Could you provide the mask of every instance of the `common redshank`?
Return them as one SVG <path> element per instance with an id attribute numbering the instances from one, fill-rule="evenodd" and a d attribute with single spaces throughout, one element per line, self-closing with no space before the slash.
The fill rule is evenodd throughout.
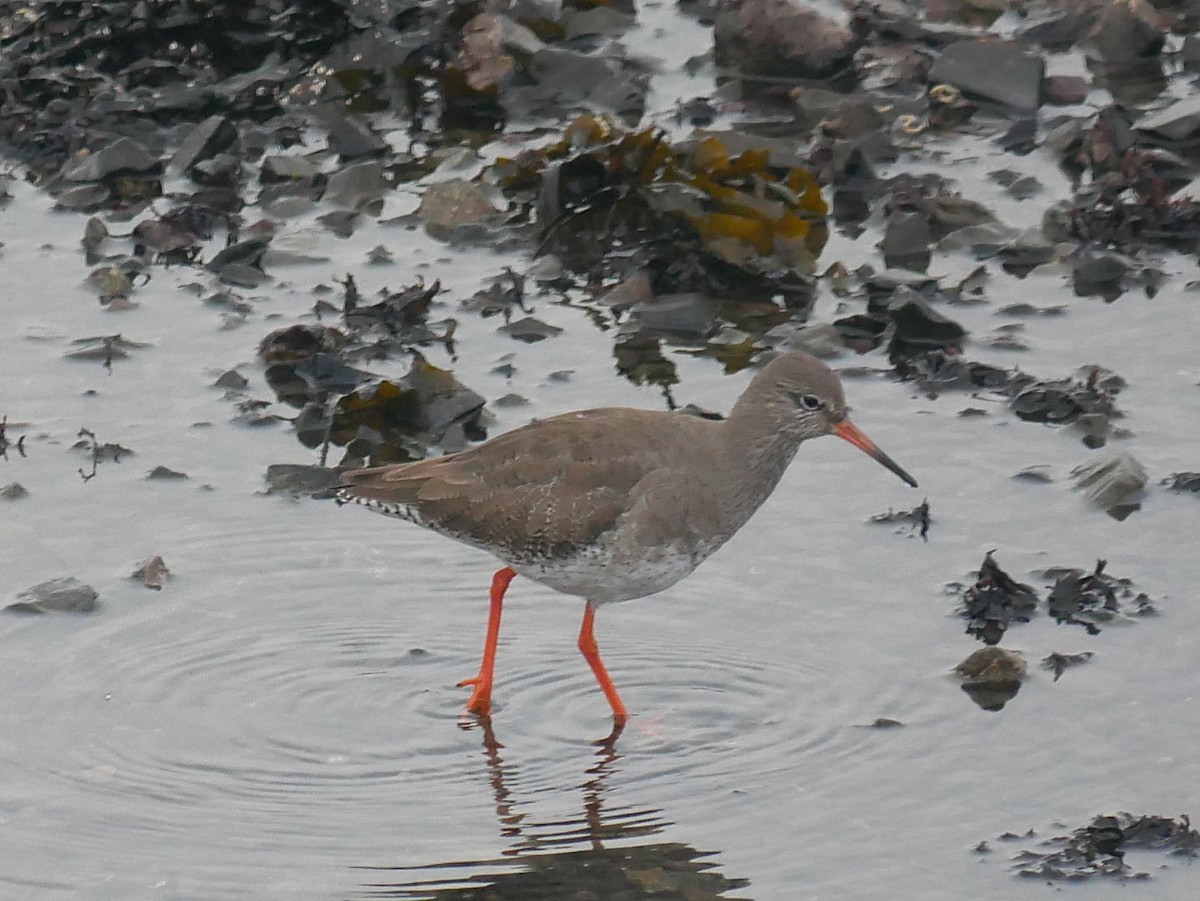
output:
<path id="1" fill-rule="evenodd" d="M 718 421 L 676 413 L 623 408 L 589 409 L 535 421 L 460 453 L 415 462 L 361 469 L 344 474 L 339 498 L 360 502 L 379 512 L 405 519 L 495 555 L 504 565 L 492 577 L 488 626 L 479 672 L 459 685 L 473 687 L 466 709 L 484 717 L 490 710 L 495 655 L 504 594 L 517 573 L 586 602 L 577 644 L 611 706 L 616 733 L 629 716 L 600 658 L 593 632 L 594 612 L 602 604 L 654 595 L 685 577 L 736 533 L 771 494 L 804 440 L 830 434 L 845 439 L 914 487 L 917 482 L 848 420 L 839 377 L 821 361 L 801 351 L 777 356 L 756 374 L 726 419 Z"/>

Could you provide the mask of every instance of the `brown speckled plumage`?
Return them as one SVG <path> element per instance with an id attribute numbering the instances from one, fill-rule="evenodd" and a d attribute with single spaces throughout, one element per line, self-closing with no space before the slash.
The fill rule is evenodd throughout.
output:
<path id="1" fill-rule="evenodd" d="M 814 357 L 794 352 L 776 358 L 755 376 L 725 421 L 712 421 L 682 414 L 622 408 L 604 408 L 569 413 L 530 423 L 461 453 L 423 461 L 353 471 L 345 474 L 342 494 L 490 552 L 521 573 L 570 594 L 581 594 L 596 603 L 631 598 L 663 589 L 684 576 L 732 536 L 771 493 L 804 439 L 830 433 L 845 416 L 845 400 L 837 376 Z M 588 572 L 583 580 L 570 573 L 573 562 Z M 819 398 L 820 408 L 805 409 L 804 398 Z M 655 572 L 637 575 L 639 565 Z"/>
<path id="2" fill-rule="evenodd" d="M 577 643 L 612 708 L 615 740 L 628 714 L 601 660 L 593 634 L 594 613 L 599 604 L 649 595 L 675 584 L 729 539 L 772 492 L 803 440 L 831 433 L 848 440 L 915 487 L 916 481 L 848 422 L 840 380 L 823 363 L 803 353 L 778 356 L 755 376 L 726 420 L 718 422 L 672 413 L 615 408 L 580 411 L 530 423 L 469 450 L 436 459 L 348 472 L 340 496 L 409 520 L 494 554 L 506 564 L 493 577 L 487 636 L 478 675 L 459 684 L 474 687 L 466 709 L 484 717 L 490 710 L 494 664 L 503 598 L 512 577 L 520 573 L 564 593 L 588 599 Z"/>

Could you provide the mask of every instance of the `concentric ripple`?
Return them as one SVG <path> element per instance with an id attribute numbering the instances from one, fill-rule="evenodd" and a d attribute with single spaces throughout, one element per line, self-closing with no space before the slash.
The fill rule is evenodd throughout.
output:
<path id="1" fill-rule="evenodd" d="M 801 772 L 807 786 L 836 785 L 852 760 L 859 778 L 874 758 L 888 759 L 894 742 L 888 729 L 870 728 L 878 717 L 908 719 L 926 715 L 915 707 L 913 687 L 875 673 L 861 660 L 832 657 L 814 648 L 795 647 L 765 634 L 762 642 L 721 640 L 741 627 L 730 614 L 708 608 L 715 629 L 708 622 L 680 627 L 667 600 L 649 598 L 636 613 L 632 603 L 602 610 L 607 634 L 599 637 L 602 657 L 632 716 L 617 745 L 622 754 L 639 762 L 625 778 L 657 780 L 672 776 L 705 777 L 735 787 L 791 779 Z M 517 612 L 506 625 L 511 645 L 497 662 L 496 717 L 501 739 L 547 747 L 583 747 L 605 736 L 611 723 L 608 707 L 586 663 L 574 648 L 571 616 L 558 613 L 544 615 L 535 635 L 528 634 L 527 613 Z M 555 603 L 548 592 L 530 605 Z M 632 628 L 621 623 L 626 616 L 634 620 Z"/>
<path id="2" fill-rule="evenodd" d="M 100 866 L 93 857 L 118 844 L 136 850 L 153 837 L 164 854 L 176 835 L 179 854 L 198 859 L 230 844 L 280 851 L 280 864 L 299 852 L 342 852 L 346 824 L 368 821 L 404 826 L 413 810 L 429 825 L 460 814 L 443 806 L 446 796 L 488 799 L 477 738 L 456 727 L 463 695 L 453 683 L 474 670 L 477 636 L 446 639 L 446 623 L 486 610 L 486 599 L 464 584 L 477 576 L 486 585 L 486 569 L 450 575 L 449 586 L 425 577 L 411 590 L 391 572 L 374 572 L 370 551 L 362 554 L 368 583 L 378 582 L 378 590 L 347 589 L 347 570 L 360 562 L 334 558 L 315 541 L 297 541 L 297 532 L 230 528 L 227 515 L 221 534 L 188 535 L 167 558 L 176 577 L 157 595 L 131 583 L 106 591 L 101 611 L 90 617 L 7 618 L 0 624 L 11 656 L 19 654 L 21 684 L 9 684 L 0 716 L 22 728 L 0 742 L 0 752 L 21 788 L 0 811 L 0 821 L 21 826 L 23 835 L 11 846 L 13 867 L 0 868 L 0 884 L 29 877 L 19 868 L 19 847 L 51 842 L 85 871 Z M 418 542 L 410 559 L 433 570 Z"/>
<path id="3" fill-rule="evenodd" d="M 460 714 L 466 691 L 454 685 L 477 668 L 493 562 L 415 528 L 393 527 L 403 545 L 328 540 L 328 509 L 290 506 L 287 530 L 264 530 L 262 510 L 196 516 L 195 522 L 221 523 L 221 532 L 182 529 L 159 547 L 176 576 L 159 595 L 130 583 L 104 589 L 102 610 L 94 616 L 0 622 L 23 677 L 0 703 L 7 721 L 23 723 L 20 735 L 0 736 L 0 754 L 17 777 L 0 816 L 19 829 L 0 887 L 37 876 L 21 869 L 22 852 L 53 843 L 71 863 L 78 886 L 106 878 L 110 848 L 127 847 L 138 862 L 124 870 L 182 891 L 179 874 L 201 871 L 222 897 L 246 896 L 247 872 L 285 880 L 308 860 L 388 866 L 445 860 L 448 842 L 467 860 L 483 860 L 540 832 L 532 821 L 588 824 L 592 801 L 607 799 L 606 816 L 620 818 L 623 809 L 661 811 L 663 824 L 698 815 L 696 785 L 705 786 L 703 816 L 735 822 L 746 814 L 733 793 L 803 780 L 808 787 L 868 774 L 892 738 L 859 726 L 906 709 L 902 690 L 820 652 L 814 635 L 797 646 L 765 628 L 748 628 L 727 605 L 709 605 L 693 621 L 690 604 L 722 588 L 713 581 L 660 598 L 605 609 L 597 632 L 604 660 L 634 715 L 609 761 L 605 786 L 597 781 L 595 742 L 610 729 L 609 710 L 574 642 L 582 605 L 523 579 L 515 583 L 505 607 L 490 732 Z M 588 842 L 586 829 L 569 825 L 561 837 L 565 854 Z M 118 881 L 134 897 L 138 886 Z"/>

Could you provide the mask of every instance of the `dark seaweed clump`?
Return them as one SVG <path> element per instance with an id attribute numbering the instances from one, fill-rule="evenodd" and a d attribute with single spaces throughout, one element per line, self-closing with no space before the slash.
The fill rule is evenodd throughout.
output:
<path id="1" fill-rule="evenodd" d="M 1152 850 L 1190 859 L 1200 855 L 1200 833 L 1191 827 L 1190 818 L 1185 814 L 1176 819 L 1153 815 L 1138 816 L 1125 812 L 1114 815 L 1099 815 L 1088 824 L 1074 830 L 1068 835 L 1058 836 L 1044 841 L 1041 846 L 1050 849 L 1045 851 L 1024 850 L 1014 858 L 1014 870 L 1021 876 L 1051 880 L 1083 881 L 1097 876 L 1123 879 L 1149 879 L 1150 873 L 1135 871 L 1125 859 L 1127 851 Z"/>
<path id="2" fill-rule="evenodd" d="M 1099 634 L 1101 625 L 1115 620 L 1152 615 L 1158 612 L 1146 592 L 1135 592 L 1132 580 L 1113 576 L 1105 572 L 1107 562 L 1101 558 L 1091 572 L 1076 568 L 1062 567 L 1046 569 L 1041 575 L 1052 585 L 1046 597 L 1047 612 L 1059 623 L 1080 625 L 1091 635 Z M 999 566 L 988 551 L 978 572 L 977 581 L 963 590 L 959 613 L 968 621 L 967 632 L 987 644 L 996 645 L 1014 622 L 1029 622 L 1036 612 L 1039 603 L 1037 591 L 1030 585 L 1016 581 Z"/>
<path id="3" fill-rule="evenodd" d="M 998 643 L 1006 630 L 1014 622 L 1028 622 L 1036 610 L 1038 601 L 1036 592 L 1028 585 L 1016 581 L 998 566 L 989 551 L 979 569 L 977 581 L 965 590 L 962 597 L 961 613 L 968 621 L 967 632 L 987 644 L 994 645 Z"/>

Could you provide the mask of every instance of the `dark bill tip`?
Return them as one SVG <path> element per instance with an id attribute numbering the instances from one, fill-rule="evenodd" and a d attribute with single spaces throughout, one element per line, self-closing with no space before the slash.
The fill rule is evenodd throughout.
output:
<path id="1" fill-rule="evenodd" d="M 869 455 L 912 487 L 918 487 L 916 480 L 889 456 L 877 447 L 870 439 L 848 420 L 843 420 L 833 426 L 835 434 Z"/>

